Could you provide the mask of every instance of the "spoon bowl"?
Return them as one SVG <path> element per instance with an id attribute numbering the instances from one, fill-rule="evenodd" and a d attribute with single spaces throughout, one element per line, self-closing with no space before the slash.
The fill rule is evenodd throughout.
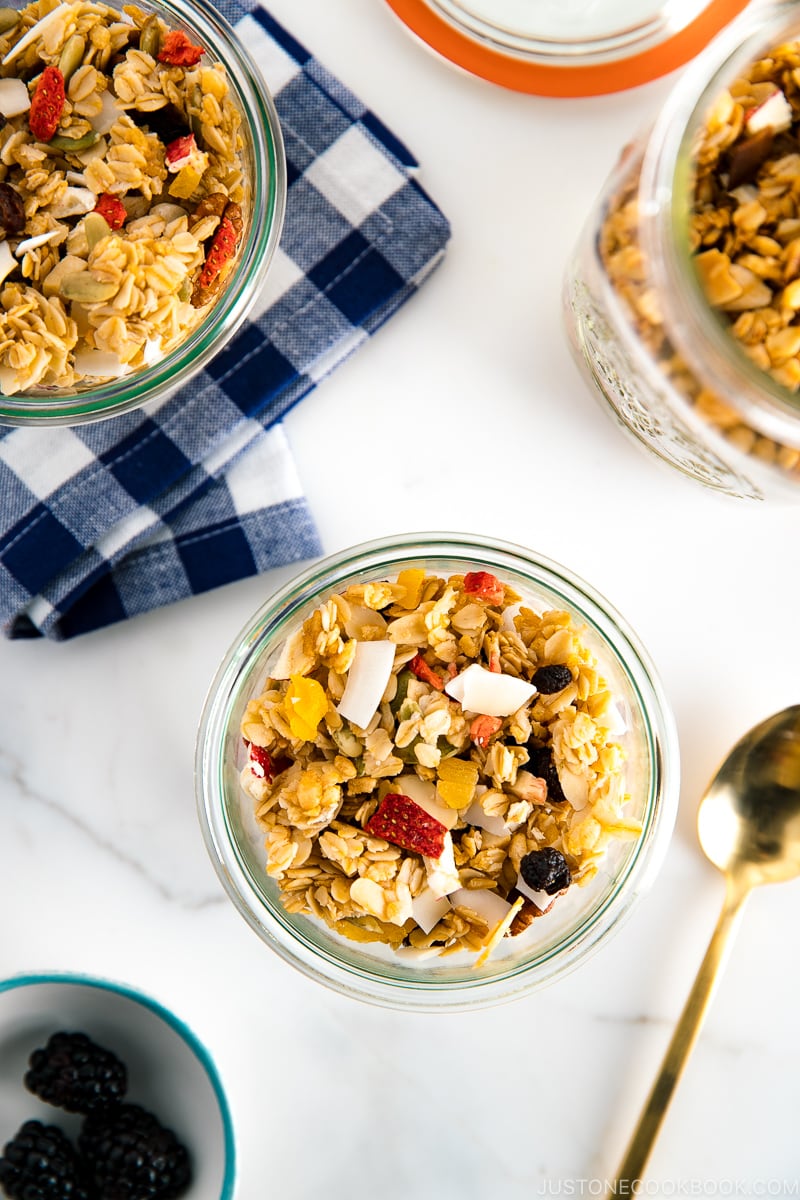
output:
<path id="1" fill-rule="evenodd" d="M 723 872 L 746 873 L 752 887 L 762 883 L 785 881 L 800 876 L 800 709 L 800 705 L 791 707 L 768 719 L 746 734 L 731 751 L 709 786 L 699 808 L 697 824 L 700 843 L 707 857 Z"/>
<path id="2" fill-rule="evenodd" d="M 737 926 L 744 903 L 753 888 L 761 884 L 786 881 L 800 876 L 800 705 L 790 706 L 754 727 L 733 747 L 707 788 L 699 807 L 697 825 L 701 847 L 709 860 L 723 872 L 726 882 L 725 902 L 707 950 L 609 1195 L 634 1194 L 639 1183 L 682 1071 L 698 1035 Z"/>

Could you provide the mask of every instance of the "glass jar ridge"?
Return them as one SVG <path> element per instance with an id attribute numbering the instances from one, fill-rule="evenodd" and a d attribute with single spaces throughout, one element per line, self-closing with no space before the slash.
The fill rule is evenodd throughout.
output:
<path id="1" fill-rule="evenodd" d="M 775 48 L 800 39 L 800 13 L 795 5 L 780 4 L 745 13 L 688 69 L 668 98 L 651 129 L 624 150 L 586 224 L 565 278 L 564 299 L 568 331 L 578 363 L 603 395 L 621 426 L 660 458 L 693 479 L 725 494 L 753 499 L 800 499 L 800 375 L 786 370 L 791 387 L 756 360 L 767 352 L 753 340 L 744 343 L 709 299 L 698 272 L 692 222 L 697 150 L 705 151 L 718 106 L 747 69 Z M 752 321 L 772 319 L 776 314 L 754 309 Z M 742 308 L 742 329 L 751 316 Z"/>

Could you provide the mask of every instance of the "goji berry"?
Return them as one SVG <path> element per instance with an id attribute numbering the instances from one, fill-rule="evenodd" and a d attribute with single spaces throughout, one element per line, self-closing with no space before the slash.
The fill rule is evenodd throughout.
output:
<path id="1" fill-rule="evenodd" d="M 121 229 L 127 219 L 127 212 L 122 202 L 119 198 L 108 193 L 102 193 L 97 200 L 94 211 L 103 217 L 111 230 Z"/>
<path id="2" fill-rule="evenodd" d="M 432 669 L 424 659 L 421 654 L 417 653 L 408 663 L 409 669 L 420 679 L 432 685 L 437 691 L 444 691 L 444 679 Z"/>
<path id="3" fill-rule="evenodd" d="M 423 809 L 407 795 L 390 793 L 386 795 L 373 815 L 365 824 L 365 829 L 375 836 L 409 851 L 433 858 L 439 858 L 443 852 L 446 827 Z"/>
<path id="4" fill-rule="evenodd" d="M 483 571 L 467 573 L 464 578 L 464 592 L 492 604 L 499 604 L 503 602 L 504 596 L 504 586 L 493 574 Z"/>
<path id="5" fill-rule="evenodd" d="M 215 233 L 198 280 L 201 287 L 208 287 L 219 274 L 224 266 L 232 257 L 236 249 L 237 235 L 233 224 L 227 216 L 223 216 Z"/>
<path id="6" fill-rule="evenodd" d="M 45 67 L 40 77 L 32 98 L 29 113 L 29 127 L 32 134 L 38 141 L 47 142 L 55 135 L 62 115 L 65 103 L 64 77 L 57 67 L 49 65 Z"/>
<path id="7" fill-rule="evenodd" d="M 204 49 L 192 43 L 185 32 L 178 30 L 173 30 L 166 34 L 157 56 L 159 62 L 172 66 L 192 66 L 197 64 L 204 53 Z"/>
<path id="8" fill-rule="evenodd" d="M 478 715 L 471 724 L 469 732 L 471 740 L 478 746 L 482 748 L 486 745 L 491 737 L 501 729 L 502 725 L 502 719 L 498 717 L 483 715 Z"/>

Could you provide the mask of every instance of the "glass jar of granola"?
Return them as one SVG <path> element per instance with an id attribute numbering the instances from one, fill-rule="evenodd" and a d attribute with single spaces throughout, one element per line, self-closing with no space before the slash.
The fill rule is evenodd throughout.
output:
<path id="1" fill-rule="evenodd" d="M 800 10 L 796 4 L 773 4 L 748 10 L 696 60 L 674 88 L 651 130 L 624 150 L 586 226 L 567 273 L 564 296 L 569 334 L 579 363 L 607 401 L 620 425 L 662 460 L 718 492 L 749 499 L 800 499 L 800 30 Z"/>
<path id="2" fill-rule="evenodd" d="M 360 999 L 398 1007 L 433 1010 L 478 1007 L 521 995 L 572 968 L 611 934 L 654 876 L 669 841 L 677 804 L 678 752 L 672 718 L 652 664 L 621 617 L 585 583 L 529 550 L 467 535 L 417 534 L 357 546 L 313 565 L 269 599 L 233 644 L 211 687 L 197 740 L 196 779 L 201 826 L 216 870 L 234 905 L 267 945 L 310 977 Z"/>

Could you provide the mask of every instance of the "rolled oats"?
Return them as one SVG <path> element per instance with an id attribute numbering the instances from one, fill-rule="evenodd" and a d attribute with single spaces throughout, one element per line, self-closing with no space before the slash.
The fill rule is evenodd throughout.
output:
<path id="1" fill-rule="evenodd" d="M 393 581 L 371 581 L 329 597 L 287 638 L 263 690 L 248 702 L 240 727 L 248 758 L 239 778 L 265 834 L 266 868 L 287 911 L 316 917 L 347 939 L 449 953 L 459 950 L 488 953 L 504 935 L 515 936 L 554 902 L 518 895 L 522 860 L 543 848 L 561 853 L 572 885 L 581 886 L 592 878 L 612 839 L 637 837 L 641 827 L 626 815 L 625 756 L 619 733 L 625 721 L 569 613 L 520 606 L 518 594 L 485 571 L 443 578 L 409 570 Z M 469 667 L 495 705 L 512 676 L 514 695 L 527 697 L 514 711 L 491 719 L 466 709 L 447 690 Z M 370 694 L 371 717 L 363 728 L 339 712 L 346 682 Z M 357 643 L 380 640 L 395 646 L 385 672 L 358 667 Z M 539 667 L 557 664 L 566 668 L 561 691 L 541 696 L 530 681 Z M 570 799 L 550 782 L 529 768 L 534 761 L 562 774 Z M 468 629 L 473 639 L 468 650 L 456 643 L 456 633 Z M 487 919 L 485 909 L 499 904 L 503 920 Z M 474 894 L 474 911 L 464 898 Z"/>
<path id="2" fill-rule="evenodd" d="M 0 131 L 0 180 L 25 212 L 23 226 L 1 222 L 0 247 L 0 387 L 6 395 L 41 388 L 52 390 L 79 388 L 141 370 L 176 347 L 202 319 L 230 271 L 248 198 L 243 168 L 241 122 L 222 64 L 208 61 L 189 41 L 184 66 L 165 52 L 171 32 L 163 20 L 129 4 L 121 11 L 95 0 L 34 0 L 0 36 L 0 82 L 20 81 L 29 95 L 23 111 L 9 112 Z M 64 97 L 37 94 L 37 80 L 60 81 Z M 223 254 L 217 227 L 230 215 Z M 30 239 L 49 235 L 47 242 L 25 250 Z M 214 272 L 207 266 L 216 237 Z M 91 239 L 86 218 L 96 217 Z M 173 163 L 176 145 L 184 155 Z M 98 231 L 98 213 L 107 225 Z"/>

